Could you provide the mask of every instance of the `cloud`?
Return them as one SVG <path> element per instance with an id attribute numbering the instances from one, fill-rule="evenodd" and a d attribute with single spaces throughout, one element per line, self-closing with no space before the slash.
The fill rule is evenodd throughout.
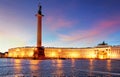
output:
<path id="1" fill-rule="evenodd" d="M 55 31 L 59 30 L 63 28 L 71 28 L 74 24 L 78 23 L 76 21 L 72 21 L 67 19 L 63 17 L 60 17 L 60 16 L 57 18 L 50 16 L 48 16 L 45 21 L 46 21 L 46 24 L 45 25 L 49 26 L 49 29 L 53 31 Z"/>
<path id="2" fill-rule="evenodd" d="M 85 40 L 89 42 L 91 38 L 92 41 L 99 39 L 103 39 L 107 38 L 108 35 L 117 31 L 117 29 L 118 31 L 120 27 L 120 23 L 119 20 L 107 20 L 103 21 L 100 21 L 92 26 L 94 26 L 94 28 L 82 31 L 78 30 L 70 33 L 68 35 L 62 34 L 58 34 L 59 40 L 61 41 L 68 42 L 72 42 L 85 41 Z"/>

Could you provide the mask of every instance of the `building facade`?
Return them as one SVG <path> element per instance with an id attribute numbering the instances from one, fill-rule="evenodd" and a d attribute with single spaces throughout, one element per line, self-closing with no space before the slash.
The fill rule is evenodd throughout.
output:
<path id="1" fill-rule="evenodd" d="M 73 59 L 71 58 L 78 59 L 82 59 L 80 58 L 88 59 L 92 59 L 90 58 L 97 59 L 95 58 L 100 59 L 120 59 L 120 46 L 112 46 L 106 45 L 102 44 L 104 45 L 99 45 L 95 47 L 81 48 L 63 48 L 49 47 L 45 47 L 44 50 L 45 58 L 51 58 L 51 59 L 56 58 Z M 12 48 L 8 50 L 8 57 L 13 58 L 34 58 L 35 50 L 36 52 L 36 47 L 19 47 L 17 48 Z"/>

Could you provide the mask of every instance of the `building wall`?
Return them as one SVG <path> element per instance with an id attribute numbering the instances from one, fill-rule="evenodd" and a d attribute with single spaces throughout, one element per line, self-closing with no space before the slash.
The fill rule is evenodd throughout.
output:
<path id="1" fill-rule="evenodd" d="M 34 52 L 34 47 L 22 47 L 18 48 L 13 48 L 8 50 L 8 57 L 19 58 L 33 58 Z"/>
<path id="2" fill-rule="evenodd" d="M 97 47 L 96 46 L 95 51 L 97 58 L 103 59 L 104 58 L 110 58 L 111 47 L 109 46 L 105 47 L 101 46 L 103 47 Z"/>
<path id="3" fill-rule="evenodd" d="M 111 56 L 110 57 L 114 59 L 120 59 L 120 46 L 113 46 L 111 49 L 110 54 Z"/>
<path id="4" fill-rule="evenodd" d="M 94 48 L 45 48 L 45 56 L 51 58 L 95 58 L 95 53 Z"/>
<path id="5" fill-rule="evenodd" d="M 48 47 L 44 49 L 45 57 L 50 58 L 98 58 L 102 59 L 106 58 L 119 59 L 120 59 L 120 47 L 101 47 L 97 48 L 99 47 L 89 48 L 54 48 L 52 47 L 48 48 Z M 8 57 L 19 58 L 34 58 L 34 51 L 35 47 L 21 47 L 17 48 L 13 48 L 8 50 Z"/>

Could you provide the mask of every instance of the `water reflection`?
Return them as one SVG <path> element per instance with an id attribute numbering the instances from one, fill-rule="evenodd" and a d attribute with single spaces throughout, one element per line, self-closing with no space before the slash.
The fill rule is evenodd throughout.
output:
<path id="1" fill-rule="evenodd" d="M 56 60 L 56 71 L 54 73 L 55 76 L 57 73 L 58 77 L 59 77 L 63 75 L 63 67 L 62 63 L 63 65 L 63 60 L 58 60 L 60 59 Z"/>
<path id="2" fill-rule="evenodd" d="M 29 60 L 30 64 L 30 66 L 29 66 L 32 71 L 37 71 L 39 67 L 40 70 L 40 68 L 38 64 L 41 62 L 38 60 Z"/>
<path id="3" fill-rule="evenodd" d="M 29 60 L 30 65 L 29 66 L 31 73 L 32 76 L 38 76 L 38 72 L 40 68 L 39 66 L 40 60 Z"/>
<path id="4" fill-rule="evenodd" d="M 22 72 L 21 74 L 22 70 L 21 72 L 22 68 L 22 60 L 20 59 L 16 59 L 12 62 L 14 62 L 14 75 L 16 76 L 21 75 L 19 76 L 23 76 Z"/>
<path id="5" fill-rule="evenodd" d="M 72 63 L 72 65 L 70 66 L 75 67 L 75 59 L 71 59 Z"/>
<path id="6" fill-rule="evenodd" d="M 90 67 L 90 71 L 93 71 L 93 59 L 90 59 L 89 66 L 90 64 L 89 69 Z"/>
<path id="7" fill-rule="evenodd" d="M 93 75 L 92 72 L 94 68 L 93 61 L 93 59 L 90 59 L 89 65 L 90 75 L 91 77 Z"/>
<path id="8" fill-rule="evenodd" d="M 110 71 L 111 71 L 111 60 L 107 60 L 107 70 Z"/>
<path id="9" fill-rule="evenodd" d="M 58 69 L 62 69 L 62 64 L 63 60 L 55 60 L 57 61 L 57 65 L 56 65 Z"/>
<path id="10" fill-rule="evenodd" d="M 15 59 L 14 62 L 15 71 L 16 73 L 20 73 L 22 68 L 21 63 L 22 65 L 22 60 L 18 59 Z"/>
<path id="11" fill-rule="evenodd" d="M 62 64 L 63 60 L 57 60 L 57 66 L 58 70 L 56 72 L 60 77 L 63 73 Z"/>
<path id="12" fill-rule="evenodd" d="M 10 64 L 9 67 L 6 65 L 3 64 L 5 63 L 1 60 L 0 61 L 1 65 L 0 70 L 0 76 L 5 75 L 8 77 L 90 77 L 88 76 L 93 77 L 91 76 L 96 77 L 110 77 L 114 76 L 114 77 L 118 76 L 118 77 L 120 76 L 119 71 L 120 73 L 120 64 L 119 66 L 120 61 L 114 60 L 96 60 L 92 59 L 88 60 L 78 60 L 74 59 L 68 60 L 32 60 L 16 59 L 11 59 L 13 60 L 9 60 L 5 62 L 6 63 Z M 7 76 L 9 75 L 14 75 L 12 76 Z"/>

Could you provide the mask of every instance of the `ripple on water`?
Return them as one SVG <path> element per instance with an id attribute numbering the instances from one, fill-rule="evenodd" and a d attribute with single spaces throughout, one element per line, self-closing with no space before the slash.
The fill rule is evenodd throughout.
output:
<path id="1" fill-rule="evenodd" d="M 5 77 L 120 77 L 120 61 L 113 60 L 107 61 L 109 60 L 32 60 L 16 59 L 3 59 L 1 60 L 0 61 L 1 65 L 0 66 L 0 76 Z"/>

